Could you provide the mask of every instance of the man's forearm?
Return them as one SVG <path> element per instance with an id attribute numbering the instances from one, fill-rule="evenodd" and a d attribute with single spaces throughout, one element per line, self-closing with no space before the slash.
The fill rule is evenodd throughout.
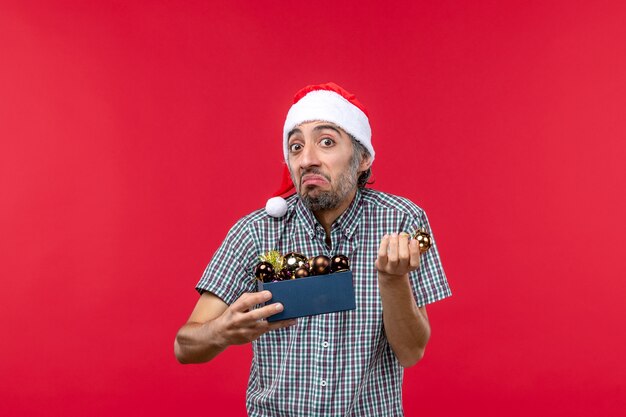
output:
<path id="1" fill-rule="evenodd" d="M 204 323 L 186 323 L 179 331 L 175 339 L 175 354 L 178 361 L 184 364 L 208 362 L 214 358 L 220 353 L 226 349 L 227 345 L 221 343 L 216 331 L 214 320 Z"/>
<path id="2" fill-rule="evenodd" d="M 383 307 L 383 319 L 386 336 L 393 350 L 401 365 L 406 368 L 415 365 L 423 356 L 425 348 L 430 336 L 430 327 L 426 315 L 417 307 L 410 287 L 408 275 L 400 276 L 388 276 L 379 272 L 378 281 Z"/>

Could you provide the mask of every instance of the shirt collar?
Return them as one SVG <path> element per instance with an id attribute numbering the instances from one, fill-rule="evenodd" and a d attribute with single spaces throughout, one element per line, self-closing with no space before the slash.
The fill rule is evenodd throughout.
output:
<path id="1" fill-rule="evenodd" d="M 347 238 L 351 238 L 357 228 L 362 210 L 362 201 L 361 190 L 357 188 L 357 191 L 353 200 L 346 210 L 339 216 L 331 226 L 331 230 L 339 229 Z M 323 230 L 323 228 L 310 210 L 306 208 L 299 196 L 297 201 L 295 211 L 302 225 L 312 238 L 315 234 L 317 229 Z"/>

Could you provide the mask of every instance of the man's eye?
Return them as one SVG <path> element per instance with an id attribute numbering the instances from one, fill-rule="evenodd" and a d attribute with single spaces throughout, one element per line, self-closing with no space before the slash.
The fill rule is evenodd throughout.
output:
<path id="1" fill-rule="evenodd" d="M 326 147 L 332 146 L 335 143 L 333 139 L 329 138 L 324 138 L 323 140 L 322 138 L 321 144 Z"/>
<path id="2" fill-rule="evenodd" d="M 290 145 L 289 149 L 291 152 L 295 152 L 299 151 L 302 147 L 302 145 L 298 143 L 295 143 Z"/>

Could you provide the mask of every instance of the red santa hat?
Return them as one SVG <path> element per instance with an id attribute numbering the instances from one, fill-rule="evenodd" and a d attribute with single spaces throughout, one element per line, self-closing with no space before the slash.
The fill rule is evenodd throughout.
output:
<path id="1" fill-rule="evenodd" d="M 332 123 L 338 126 L 357 140 L 367 149 L 373 162 L 375 154 L 371 141 L 371 129 L 367 112 L 365 108 L 355 96 L 336 84 L 331 82 L 324 84 L 307 86 L 296 93 L 293 104 L 288 112 L 283 129 L 283 149 L 285 161 L 288 164 L 288 135 L 294 128 L 303 123 L 313 121 L 324 121 Z M 266 205 L 266 210 L 269 215 L 275 217 L 282 217 L 287 212 L 287 204 L 281 196 L 293 194 L 295 190 L 287 165 L 285 165 L 281 186 L 268 201 Z"/>

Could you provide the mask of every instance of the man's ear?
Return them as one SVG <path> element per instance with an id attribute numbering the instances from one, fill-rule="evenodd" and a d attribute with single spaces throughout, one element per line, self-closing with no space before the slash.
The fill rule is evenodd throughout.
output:
<path id="1" fill-rule="evenodd" d="M 372 163 L 371 156 L 369 155 L 364 155 L 359 166 L 359 170 L 358 168 L 359 173 L 364 172 L 371 167 Z"/>

